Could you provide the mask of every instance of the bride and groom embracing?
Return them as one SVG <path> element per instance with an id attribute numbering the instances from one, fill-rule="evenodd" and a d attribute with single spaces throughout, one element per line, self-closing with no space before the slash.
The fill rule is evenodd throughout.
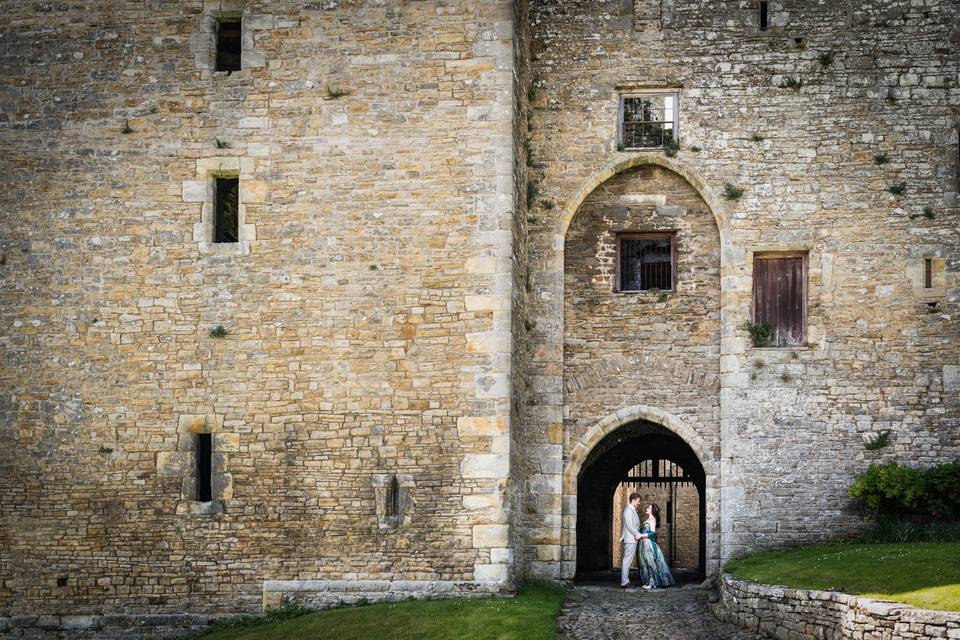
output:
<path id="1" fill-rule="evenodd" d="M 644 510 L 645 520 L 642 527 L 638 513 L 641 497 L 638 493 L 632 493 L 629 497 L 629 503 L 624 510 L 622 520 L 623 532 L 621 537 L 624 547 L 623 560 L 621 570 L 621 588 L 626 589 L 636 588 L 630 581 L 630 570 L 639 548 L 639 568 L 642 587 L 647 590 L 674 585 L 675 581 L 660 549 L 656 542 L 656 531 L 659 525 L 660 508 L 654 503 L 648 504 Z"/>

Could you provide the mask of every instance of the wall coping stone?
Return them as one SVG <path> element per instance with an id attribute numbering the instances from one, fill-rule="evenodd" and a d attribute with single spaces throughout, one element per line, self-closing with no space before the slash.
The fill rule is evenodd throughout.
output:
<path id="1" fill-rule="evenodd" d="M 263 583 L 263 592 L 405 592 L 428 593 L 452 593 L 456 592 L 469 593 L 499 593 L 505 590 L 505 583 L 488 581 L 427 581 L 405 580 L 268 580 Z"/>
<path id="2" fill-rule="evenodd" d="M 394 602 L 412 598 L 419 599 L 442 598 L 466 598 L 513 594 L 513 588 L 510 582 L 492 581 L 369 580 L 268 580 L 263 583 L 263 610 L 287 604 L 298 604 L 317 609 L 367 602 Z"/>

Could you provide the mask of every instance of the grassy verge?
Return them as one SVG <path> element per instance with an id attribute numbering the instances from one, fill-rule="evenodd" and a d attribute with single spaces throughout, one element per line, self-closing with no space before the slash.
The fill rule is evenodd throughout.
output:
<path id="1" fill-rule="evenodd" d="M 728 563 L 723 570 L 739 578 L 762 583 L 818 590 L 838 590 L 846 593 L 902 602 L 921 608 L 960 611 L 960 543 L 867 544 L 863 543 L 839 543 L 758 554 Z"/>
<path id="2" fill-rule="evenodd" d="M 516 598 L 488 598 L 469 600 L 412 601 L 392 604 L 380 604 L 322 611 L 289 619 L 238 628 L 224 628 L 201 635 L 202 640 L 367 640 L 371 638 L 388 638 L 401 640 L 554 640 L 556 636 L 556 620 L 564 599 L 562 590 L 546 587 L 531 587 L 522 590 Z"/>

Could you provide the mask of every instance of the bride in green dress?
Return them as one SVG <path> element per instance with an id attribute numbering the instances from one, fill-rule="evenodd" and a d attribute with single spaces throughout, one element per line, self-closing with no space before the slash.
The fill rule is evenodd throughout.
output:
<path id="1" fill-rule="evenodd" d="M 662 552 L 656 542 L 656 531 L 659 525 L 660 517 L 660 509 L 657 504 L 651 503 L 646 507 L 644 512 L 647 518 L 641 531 L 640 547 L 638 552 L 641 578 L 643 584 L 643 588 L 647 590 L 674 585 L 675 581 L 670 571 Z"/>

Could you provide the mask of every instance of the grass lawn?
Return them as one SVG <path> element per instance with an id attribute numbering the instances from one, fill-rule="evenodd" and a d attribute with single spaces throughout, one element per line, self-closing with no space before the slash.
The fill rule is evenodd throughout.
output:
<path id="1" fill-rule="evenodd" d="M 738 578 L 769 584 L 819 590 L 835 589 L 846 593 L 902 602 L 921 608 L 960 611 L 960 543 L 865 544 L 847 542 L 758 554 L 728 563 L 723 570 Z"/>
<path id="2" fill-rule="evenodd" d="M 372 638 L 388 638 L 400 640 L 553 640 L 556 636 L 556 620 L 565 597 L 561 590 L 544 587 L 532 587 L 522 590 L 516 598 L 489 598 L 466 600 L 412 601 L 393 604 L 379 604 L 322 611 L 280 622 L 239 629 L 224 629 L 203 635 L 202 640 L 368 640 Z"/>

